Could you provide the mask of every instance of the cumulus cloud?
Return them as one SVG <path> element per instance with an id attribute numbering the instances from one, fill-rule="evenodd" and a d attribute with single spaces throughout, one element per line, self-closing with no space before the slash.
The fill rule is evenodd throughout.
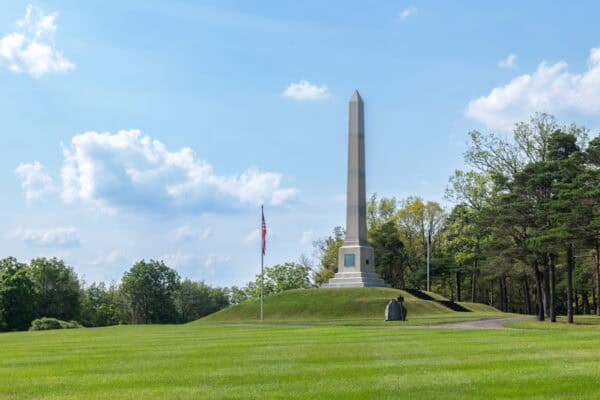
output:
<path id="1" fill-rule="evenodd" d="M 173 253 L 162 255 L 164 256 L 159 257 L 159 260 L 163 261 L 166 265 L 172 268 L 180 268 L 183 266 L 187 265 L 194 259 L 194 255 L 192 254 L 176 252 L 177 253 Z"/>
<path id="2" fill-rule="evenodd" d="M 248 233 L 244 238 L 244 242 L 247 243 L 251 243 L 259 241 L 261 238 L 261 233 L 260 229 L 257 228 Z"/>
<path id="3" fill-rule="evenodd" d="M 188 225 L 183 225 L 176 230 L 175 235 L 176 240 L 183 241 L 206 240 L 212 233 L 212 227 L 200 228 L 193 228 Z"/>
<path id="4" fill-rule="evenodd" d="M 508 69 L 512 69 L 516 68 L 516 64 L 517 56 L 516 54 L 510 53 L 506 58 L 502 59 L 498 62 L 498 67 Z"/>
<path id="5" fill-rule="evenodd" d="M 24 191 L 27 202 L 29 202 L 41 198 L 46 194 L 55 190 L 53 179 L 46 173 L 43 165 L 39 161 L 35 161 L 32 163 L 20 163 L 15 172 L 21 181 L 21 185 Z"/>
<path id="6" fill-rule="evenodd" d="M 93 260 L 92 265 L 113 265 L 119 262 L 123 262 L 126 257 L 121 251 L 117 250 L 113 250 L 108 253 L 100 256 Z"/>
<path id="7" fill-rule="evenodd" d="M 17 231 L 13 236 L 17 236 L 27 244 L 31 246 L 40 247 L 58 247 L 62 248 L 71 247 L 76 247 L 80 245 L 80 241 L 77 229 L 74 227 L 70 226 L 68 227 L 58 227 L 46 230 L 36 229 L 22 229 Z"/>
<path id="8" fill-rule="evenodd" d="M 296 188 L 282 188 L 282 174 L 261 171 L 253 167 L 236 176 L 221 176 L 216 174 L 210 164 L 198 158 L 190 147 L 172 152 L 161 142 L 144 135 L 138 130 L 128 130 L 114 133 L 87 132 L 73 137 L 70 146 L 63 147 L 64 159 L 62 170 L 62 199 L 68 203 L 79 201 L 90 202 L 110 210 L 135 210 L 209 212 L 230 211 L 262 204 L 281 205 L 292 199 L 297 193 Z"/>
<path id="9" fill-rule="evenodd" d="M 212 267 L 216 265 L 225 264 L 230 262 L 232 258 L 229 256 L 225 256 L 213 254 L 209 254 L 206 258 L 205 262 L 205 266 L 208 267 Z"/>
<path id="10" fill-rule="evenodd" d="M 300 240 L 300 244 L 303 246 L 311 245 L 313 241 L 315 236 L 315 232 L 311 230 L 310 230 L 302 232 Z"/>
<path id="11" fill-rule="evenodd" d="M 400 15 L 400 19 L 405 20 L 412 16 L 416 15 L 418 11 L 417 8 L 413 7 L 408 7 L 401 11 Z"/>
<path id="12" fill-rule="evenodd" d="M 324 85 L 320 86 L 313 84 L 306 80 L 302 80 L 296 83 L 292 83 L 287 87 L 283 93 L 283 96 L 289 98 L 299 101 L 314 100 L 319 100 L 327 98 L 330 96 L 330 92 L 327 86 Z"/>
<path id="13" fill-rule="evenodd" d="M 477 120 L 491 128 L 508 130 L 518 121 L 525 120 L 535 112 L 545 112 L 556 114 L 563 112 L 574 112 L 589 115 L 598 115 L 600 111 L 600 48 L 592 48 L 589 55 L 587 69 L 579 74 L 569 72 L 567 63 L 563 61 L 552 64 L 542 62 L 534 73 L 517 76 L 504 86 L 494 88 L 489 94 L 470 101 L 466 110 L 466 115 L 471 118 Z"/>
<path id="14" fill-rule="evenodd" d="M 0 64 L 6 67 L 11 71 L 17 73 L 28 73 L 37 78 L 52 72 L 66 72 L 76 68 L 75 64 L 66 59 L 61 51 L 56 48 L 54 38 L 57 29 L 56 20 L 59 13 L 45 14 L 40 10 L 28 4 L 26 10 L 25 17 L 17 22 L 17 30 L 0 38 Z"/>

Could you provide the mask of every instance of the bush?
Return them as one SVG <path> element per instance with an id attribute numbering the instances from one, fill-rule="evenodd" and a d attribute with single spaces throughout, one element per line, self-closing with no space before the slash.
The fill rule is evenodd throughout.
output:
<path id="1" fill-rule="evenodd" d="M 33 320 L 31 324 L 30 331 L 50 330 L 57 329 L 70 329 L 81 328 L 81 325 L 76 321 L 64 321 L 53 318 L 45 317 Z"/>

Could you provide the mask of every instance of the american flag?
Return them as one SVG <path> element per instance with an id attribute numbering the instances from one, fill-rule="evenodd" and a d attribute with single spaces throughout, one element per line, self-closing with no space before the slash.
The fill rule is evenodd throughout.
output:
<path id="1" fill-rule="evenodd" d="M 261 232 L 262 246 L 262 254 L 265 255 L 266 251 L 266 239 L 267 231 L 266 224 L 264 216 L 264 206 L 261 206 L 262 222 Z"/>

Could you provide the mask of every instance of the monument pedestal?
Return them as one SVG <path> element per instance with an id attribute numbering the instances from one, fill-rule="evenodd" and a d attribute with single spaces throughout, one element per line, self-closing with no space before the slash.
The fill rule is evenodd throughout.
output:
<path id="1" fill-rule="evenodd" d="M 370 272 L 342 272 L 335 274 L 334 278 L 330 279 L 327 284 L 323 284 L 321 288 L 344 288 L 367 287 L 391 287 L 385 283 L 376 273 Z"/>
<path id="2" fill-rule="evenodd" d="M 390 287 L 373 271 L 374 259 L 374 252 L 372 247 L 364 245 L 346 245 L 340 248 L 338 257 L 339 261 L 337 274 L 321 287 L 328 288 L 361 287 Z"/>

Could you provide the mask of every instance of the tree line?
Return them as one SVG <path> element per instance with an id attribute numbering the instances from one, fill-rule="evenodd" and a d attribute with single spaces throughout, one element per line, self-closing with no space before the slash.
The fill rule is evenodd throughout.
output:
<path id="1" fill-rule="evenodd" d="M 536 114 L 529 121 L 516 124 L 512 136 L 507 138 L 492 133 L 470 132 L 470 143 L 465 155 L 466 164 L 472 169 L 465 171 L 458 170 L 450 177 L 445 197 L 454 206 L 447 212 L 438 203 L 415 197 L 404 199 L 370 197 L 367 213 L 369 242 L 375 248 L 377 273 L 394 287 L 426 288 L 427 248 L 429 243 L 432 275 L 432 289 L 458 301 L 484 302 L 506 311 L 536 314 L 540 320 L 547 318 L 555 322 L 557 314 L 566 315 L 571 323 L 575 314 L 600 313 L 600 139 L 598 135 L 590 139 L 590 131 L 581 126 L 560 124 L 549 114 Z M 321 268 L 314 275 L 316 284 L 326 282 L 337 270 L 337 251 L 343 243 L 344 233 L 338 226 L 330 236 L 314 243 Z"/>
<path id="2" fill-rule="evenodd" d="M 35 258 L 28 264 L 20 262 L 12 257 L 0 260 L 0 331 L 25 330 L 29 329 L 33 320 L 47 317 L 65 321 L 76 321 L 84 326 L 91 327 L 136 323 L 144 324 L 155 323 L 182 323 L 194 320 L 230 305 L 229 289 L 210 286 L 203 282 L 197 282 L 186 279 L 182 280 L 175 270 L 171 269 L 161 261 L 138 261 L 124 275 L 119 284 L 94 283 L 88 286 L 84 285 L 72 268 L 59 259 Z"/>

